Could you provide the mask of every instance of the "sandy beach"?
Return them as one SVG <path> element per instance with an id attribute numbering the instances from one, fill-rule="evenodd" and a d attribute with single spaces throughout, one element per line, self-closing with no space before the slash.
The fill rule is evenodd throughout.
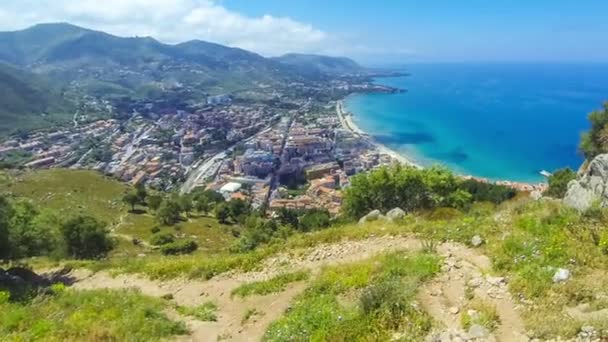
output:
<path id="1" fill-rule="evenodd" d="M 372 138 L 366 133 L 357 126 L 352 119 L 352 114 L 347 112 L 344 107 L 343 101 L 338 101 L 336 107 L 337 114 L 340 120 L 342 125 L 345 129 L 350 130 L 353 134 L 358 135 L 368 140 L 372 144 L 379 153 L 385 154 L 405 165 L 406 165 L 418 168 L 423 168 L 421 166 L 405 156 L 376 141 Z"/>

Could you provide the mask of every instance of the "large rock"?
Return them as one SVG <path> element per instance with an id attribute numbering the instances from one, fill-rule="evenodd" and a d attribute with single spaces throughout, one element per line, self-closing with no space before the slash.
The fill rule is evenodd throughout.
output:
<path id="1" fill-rule="evenodd" d="M 565 205 L 578 210 L 582 212 L 587 210 L 597 203 L 603 208 L 608 207 L 608 154 L 602 154 L 593 159 L 586 170 L 580 174 L 577 180 L 574 180 L 569 183 L 567 192 L 563 201 Z"/>
<path id="2" fill-rule="evenodd" d="M 570 271 L 566 269 L 560 268 L 558 268 L 555 273 L 553 277 L 553 282 L 556 283 L 561 283 L 566 281 L 570 279 L 571 275 Z"/>
<path id="3" fill-rule="evenodd" d="M 394 208 L 387 213 L 386 216 L 389 221 L 397 221 L 401 220 L 405 217 L 406 213 L 402 209 L 398 208 Z"/>
<path id="4" fill-rule="evenodd" d="M 365 216 L 363 217 L 359 220 L 359 224 L 363 224 L 367 222 L 370 222 L 375 221 L 379 219 L 381 215 L 381 212 L 378 210 L 373 210 Z"/>

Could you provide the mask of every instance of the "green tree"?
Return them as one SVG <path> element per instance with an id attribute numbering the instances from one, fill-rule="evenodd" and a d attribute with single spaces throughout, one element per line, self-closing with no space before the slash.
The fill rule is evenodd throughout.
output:
<path id="1" fill-rule="evenodd" d="M 185 212 L 188 217 L 193 208 L 193 201 L 191 196 L 187 194 L 184 194 L 178 198 L 178 203 L 182 212 Z"/>
<path id="2" fill-rule="evenodd" d="M 204 215 L 207 215 L 211 209 L 211 204 L 206 197 L 199 197 L 194 200 L 194 209 Z"/>
<path id="3" fill-rule="evenodd" d="M 139 203 L 139 199 L 136 193 L 129 192 L 123 196 L 123 202 L 131 207 L 131 211 L 134 212 L 135 210 L 135 206 Z"/>
<path id="4" fill-rule="evenodd" d="M 181 209 L 178 203 L 174 199 L 171 198 L 163 200 L 160 206 L 156 213 L 157 220 L 162 224 L 167 225 L 173 225 L 178 222 L 179 222 L 180 218 Z"/>
<path id="5" fill-rule="evenodd" d="M 112 250 L 114 244 L 109 236 L 109 232 L 105 227 L 105 225 L 94 218 L 89 216 L 78 216 L 65 222 L 61 228 L 64 241 L 66 245 L 66 251 L 68 256 L 80 259 L 95 259 L 105 257 L 108 252 Z"/>
<path id="6" fill-rule="evenodd" d="M 231 213 L 230 209 L 227 204 L 223 203 L 220 204 L 215 207 L 215 215 L 219 223 L 224 224 L 228 223 L 227 222 L 228 217 L 229 218 Z"/>
<path id="7" fill-rule="evenodd" d="M 307 232 L 316 230 L 328 227 L 330 224 L 330 215 L 328 211 L 324 209 L 318 209 L 314 210 L 311 210 L 302 215 L 299 221 L 300 230 Z"/>
<path id="8" fill-rule="evenodd" d="M 136 187 L 136 191 L 135 193 L 137 197 L 139 205 L 140 204 L 145 205 L 146 203 L 146 199 L 148 195 L 145 185 L 142 184 L 138 184 Z"/>
<path id="9" fill-rule="evenodd" d="M 163 199 L 161 196 L 157 195 L 148 195 L 146 199 L 147 204 L 149 208 L 155 211 L 157 211 L 159 208 L 163 200 Z"/>
<path id="10" fill-rule="evenodd" d="M 608 102 L 604 102 L 602 109 L 593 112 L 589 114 L 588 118 L 591 124 L 590 130 L 582 135 L 581 142 L 579 147 L 584 156 L 589 160 L 600 154 L 608 152 Z"/>
<path id="11" fill-rule="evenodd" d="M 0 195 L 0 258 L 4 259 L 8 259 L 11 254 L 11 247 L 9 237 L 10 219 L 13 214 L 13 209 L 11 203 L 4 197 Z"/>
<path id="12" fill-rule="evenodd" d="M 235 199 L 228 202 L 228 204 L 230 211 L 230 216 L 235 222 L 239 221 L 243 221 L 242 220 L 243 217 L 249 214 L 250 210 L 248 203 L 244 201 L 239 199 Z"/>
<path id="13" fill-rule="evenodd" d="M 55 216 L 49 212 L 41 214 L 29 201 L 19 201 L 13 205 L 14 211 L 10 221 L 9 237 L 12 248 L 12 258 L 19 258 L 35 256 L 47 255 L 55 249 L 57 245 L 58 235 L 57 237 L 59 223 Z"/>
<path id="14" fill-rule="evenodd" d="M 556 198 L 563 198 L 567 191 L 568 187 L 568 183 L 576 178 L 576 173 L 569 168 L 566 168 L 555 171 L 548 179 L 549 186 L 545 193 L 548 196 Z"/>

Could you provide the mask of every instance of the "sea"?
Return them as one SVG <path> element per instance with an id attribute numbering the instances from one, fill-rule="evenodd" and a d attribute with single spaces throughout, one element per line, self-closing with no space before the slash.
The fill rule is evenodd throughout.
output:
<path id="1" fill-rule="evenodd" d="M 401 67 L 399 71 L 410 74 L 402 77 L 377 78 L 376 83 L 403 89 L 403 93 L 389 94 L 354 94 L 346 99 L 345 104 L 355 123 L 379 142 L 424 166 L 443 165 L 462 175 L 471 175 L 490 179 L 533 183 L 543 181 L 542 170 L 552 171 L 564 167 L 578 168 L 584 160 L 578 149 L 580 135 L 589 128 L 587 117 L 590 112 L 601 107 L 608 98 L 608 64 L 421 64 Z"/>

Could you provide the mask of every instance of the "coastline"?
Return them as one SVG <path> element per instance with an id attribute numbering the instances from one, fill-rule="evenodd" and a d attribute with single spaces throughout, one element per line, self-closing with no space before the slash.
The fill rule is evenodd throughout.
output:
<path id="1" fill-rule="evenodd" d="M 336 106 L 336 112 L 343 127 L 356 135 L 366 139 L 379 153 L 388 155 L 393 159 L 405 165 L 421 169 L 423 167 L 407 157 L 390 148 L 385 145 L 380 143 L 371 137 L 364 131 L 359 128 L 354 122 L 352 118 L 352 114 L 345 110 L 344 104 L 344 100 L 338 100 Z"/>
<path id="2" fill-rule="evenodd" d="M 409 158 L 383 144 L 380 143 L 371 137 L 364 131 L 355 124 L 352 118 L 353 114 L 347 111 L 344 104 L 345 99 L 337 101 L 336 112 L 343 128 L 350 131 L 355 135 L 365 139 L 381 154 L 385 154 L 396 160 L 402 164 L 420 169 L 425 168 Z M 473 179 L 482 182 L 506 186 L 517 190 L 530 192 L 537 191 L 544 192 L 548 187 L 547 182 L 529 183 L 504 180 L 492 180 L 480 177 L 469 175 L 457 175 L 465 179 Z"/>

